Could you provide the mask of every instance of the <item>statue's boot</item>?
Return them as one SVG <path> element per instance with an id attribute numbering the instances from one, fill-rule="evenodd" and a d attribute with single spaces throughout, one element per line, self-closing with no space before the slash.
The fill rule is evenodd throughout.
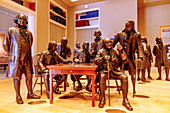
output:
<path id="1" fill-rule="evenodd" d="M 41 97 L 33 93 L 32 86 L 32 77 L 28 78 L 30 79 L 26 78 L 26 83 L 28 91 L 27 98 L 28 99 L 40 99 Z"/>
<path id="2" fill-rule="evenodd" d="M 91 80 L 87 75 L 88 82 L 86 88 L 87 91 L 92 92 L 92 89 Z"/>
<path id="3" fill-rule="evenodd" d="M 76 91 L 80 91 L 82 89 L 82 85 L 80 81 L 80 79 L 78 75 L 73 75 L 78 84 L 78 87 L 75 88 Z"/>
<path id="4" fill-rule="evenodd" d="M 124 105 L 126 109 L 130 111 L 133 111 L 133 109 L 129 102 L 127 101 L 129 100 L 124 100 L 122 103 L 123 107 Z"/>
<path id="5" fill-rule="evenodd" d="M 23 104 L 24 103 L 20 94 L 20 80 L 15 80 L 14 78 L 13 82 L 14 80 L 14 86 L 16 94 L 16 100 L 17 104 Z"/>

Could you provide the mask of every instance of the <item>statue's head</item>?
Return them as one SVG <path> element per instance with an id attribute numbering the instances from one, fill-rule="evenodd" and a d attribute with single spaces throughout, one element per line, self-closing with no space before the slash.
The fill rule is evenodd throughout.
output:
<path id="1" fill-rule="evenodd" d="M 102 34 L 100 30 L 96 30 L 94 33 L 94 36 L 98 38 L 98 36 L 99 38 Z"/>
<path id="2" fill-rule="evenodd" d="M 105 49 L 111 49 L 112 47 L 112 40 L 110 38 L 106 38 L 105 40 L 104 38 L 104 43 L 103 44 L 105 45 L 103 45 Z"/>
<path id="3" fill-rule="evenodd" d="M 57 49 L 57 43 L 54 41 L 50 41 L 48 46 L 48 50 L 56 51 Z"/>
<path id="4" fill-rule="evenodd" d="M 22 14 L 18 14 L 14 19 L 14 21 L 20 29 L 21 27 L 26 28 L 27 28 L 28 20 L 27 21 L 27 16 L 26 16 Z"/>
<path id="5" fill-rule="evenodd" d="M 156 40 L 156 44 L 161 44 L 162 42 L 162 38 L 157 37 L 155 40 Z"/>
<path id="6" fill-rule="evenodd" d="M 82 48 L 80 46 L 80 42 L 77 42 L 76 44 L 76 48 L 79 48 L 77 49 Z"/>
<path id="7" fill-rule="evenodd" d="M 142 36 L 141 41 L 147 44 L 147 38 L 143 37 Z"/>
<path id="8" fill-rule="evenodd" d="M 89 42 L 87 41 L 85 41 L 82 46 L 83 46 L 84 51 L 85 50 L 88 50 L 89 48 Z"/>
<path id="9" fill-rule="evenodd" d="M 135 22 L 132 20 L 128 20 L 125 25 L 125 30 L 127 31 L 131 31 L 133 28 L 134 30 Z"/>
<path id="10" fill-rule="evenodd" d="M 61 42 L 61 46 L 64 47 L 66 47 L 68 42 L 67 38 L 65 37 L 63 37 L 60 42 Z"/>

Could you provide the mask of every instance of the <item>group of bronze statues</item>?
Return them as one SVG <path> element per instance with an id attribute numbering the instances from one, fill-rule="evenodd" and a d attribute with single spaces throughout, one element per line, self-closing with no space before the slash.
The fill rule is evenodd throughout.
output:
<path id="1" fill-rule="evenodd" d="M 80 42 L 77 42 L 73 54 L 73 63 L 95 63 L 98 67 L 97 72 L 97 76 L 95 82 L 96 86 L 99 82 L 99 108 L 103 108 L 105 104 L 106 98 L 105 100 L 106 80 L 109 78 L 107 77 L 117 79 L 121 81 L 121 88 L 123 96 L 123 100 L 122 105 L 126 107 L 128 110 L 132 111 L 133 109 L 128 100 L 128 76 L 123 71 L 128 70 L 133 86 L 133 97 L 136 92 L 135 88 L 136 78 L 136 71 L 138 68 L 138 76 L 137 80 L 142 80 L 142 82 L 148 82 L 145 77 L 145 71 L 147 67 L 148 73 L 148 78 L 153 79 L 150 75 L 150 71 L 151 63 L 153 59 L 150 47 L 147 43 L 147 38 L 142 38 L 141 40 L 141 35 L 135 31 L 134 27 L 135 25 L 134 21 L 130 20 L 126 22 L 124 30 L 118 33 L 112 41 L 110 38 L 104 39 L 100 38 L 102 34 L 100 30 L 96 30 L 94 34 L 95 38 L 89 49 L 89 42 L 85 41 L 83 44 L 81 50 Z M 27 17 L 24 15 L 18 14 L 14 20 L 17 26 L 9 28 L 9 29 L 5 38 L 3 44 L 4 49 L 8 52 L 9 56 L 9 63 L 7 72 L 7 76 L 12 77 L 13 75 L 14 86 L 16 94 L 16 100 L 17 104 L 23 104 L 22 98 L 20 94 L 20 82 L 23 74 L 25 74 L 26 80 L 26 84 L 28 89 L 28 93 L 27 98 L 39 99 L 40 97 L 34 94 L 32 90 L 32 85 L 33 71 L 32 62 L 31 47 L 33 42 L 33 38 L 31 32 L 27 28 Z M 38 60 L 38 71 L 42 74 L 44 78 L 44 82 L 46 89 L 47 98 L 49 98 L 49 71 L 46 65 L 52 65 L 62 63 L 72 63 L 72 61 L 67 58 L 71 56 L 71 49 L 67 45 L 68 41 L 65 37 L 61 39 L 60 45 L 54 41 L 50 41 L 48 46 L 48 50 L 41 52 L 40 56 Z M 157 45 L 154 46 L 153 53 L 156 57 L 156 61 L 155 66 L 158 67 L 159 77 L 156 79 L 158 80 L 162 79 L 161 74 L 161 66 L 165 66 L 166 76 L 166 80 L 170 81 L 169 80 L 169 63 L 167 57 L 167 46 L 162 43 L 162 38 L 156 38 Z M 57 81 L 53 89 L 55 93 L 60 94 L 62 93 L 59 90 L 59 86 L 67 77 L 67 75 L 58 75 L 53 78 Z M 71 79 L 79 84 L 77 87 L 73 86 L 76 91 L 80 91 L 82 89 L 82 85 L 79 78 L 83 75 L 71 75 Z M 87 75 L 87 81 L 86 90 L 92 92 L 91 85 L 91 80 Z M 138 63 L 136 68 L 136 63 L 135 53 L 137 53 Z M 142 73 L 142 77 L 139 77 L 140 69 Z M 67 83 L 68 87 L 70 85 Z M 114 47 L 117 45 L 117 48 Z"/>

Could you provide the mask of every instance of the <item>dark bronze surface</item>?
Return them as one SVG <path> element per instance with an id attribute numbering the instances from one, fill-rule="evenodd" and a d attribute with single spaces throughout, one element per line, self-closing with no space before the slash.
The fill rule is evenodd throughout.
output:
<path id="1" fill-rule="evenodd" d="M 34 94 L 32 90 L 32 79 L 33 73 L 32 60 L 31 49 L 33 42 L 33 38 L 32 33 L 28 30 L 27 29 L 27 23 L 28 25 L 27 17 L 24 15 L 20 14 L 15 17 L 14 21 L 16 24 L 16 26 L 15 27 L 11 27 L 9 28 L 4 40 L 3 45 L 4 49 L 8 54 L 9 58 L 8 65 L 8 69 L 6 75 L 8 77 L 14 77 L 13 81 L 16 94 L 16 100 L 17 104 L 22 104 L 24 103 L 20 94 L 20 83 L 22 76 L 22 74 L 25 74 L 26 80 L 26 85 L 28 90 L 27 99 L 33 98 L 34 99 L 39 99 L 40 97 Z"/>

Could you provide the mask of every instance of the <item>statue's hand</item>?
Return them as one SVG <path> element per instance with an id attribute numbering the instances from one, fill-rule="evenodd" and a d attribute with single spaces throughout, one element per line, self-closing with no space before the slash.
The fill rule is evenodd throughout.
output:
<path id="1" fill-rule="evenodd" d="M 49 70 L 47 68 L 43 70 L 42 73 L 49 73 Z"/>
<path id="2" fill-rule="evenodd" d="M 123 48 L 119 43 L 117 46 L 117 48 L 120 52 Z"/>
<path id="3" fill-rule="evenodd" d="M 110 56 L 109 55 L 105 55 L 104 58 L 107 62 L 108 61 L 110 60 Z"/>
<path id="4" fill-rule="evenodd" d="M 79 63 L 79 59 L 75 59 L 75 62 L 78 63 Z"/>

